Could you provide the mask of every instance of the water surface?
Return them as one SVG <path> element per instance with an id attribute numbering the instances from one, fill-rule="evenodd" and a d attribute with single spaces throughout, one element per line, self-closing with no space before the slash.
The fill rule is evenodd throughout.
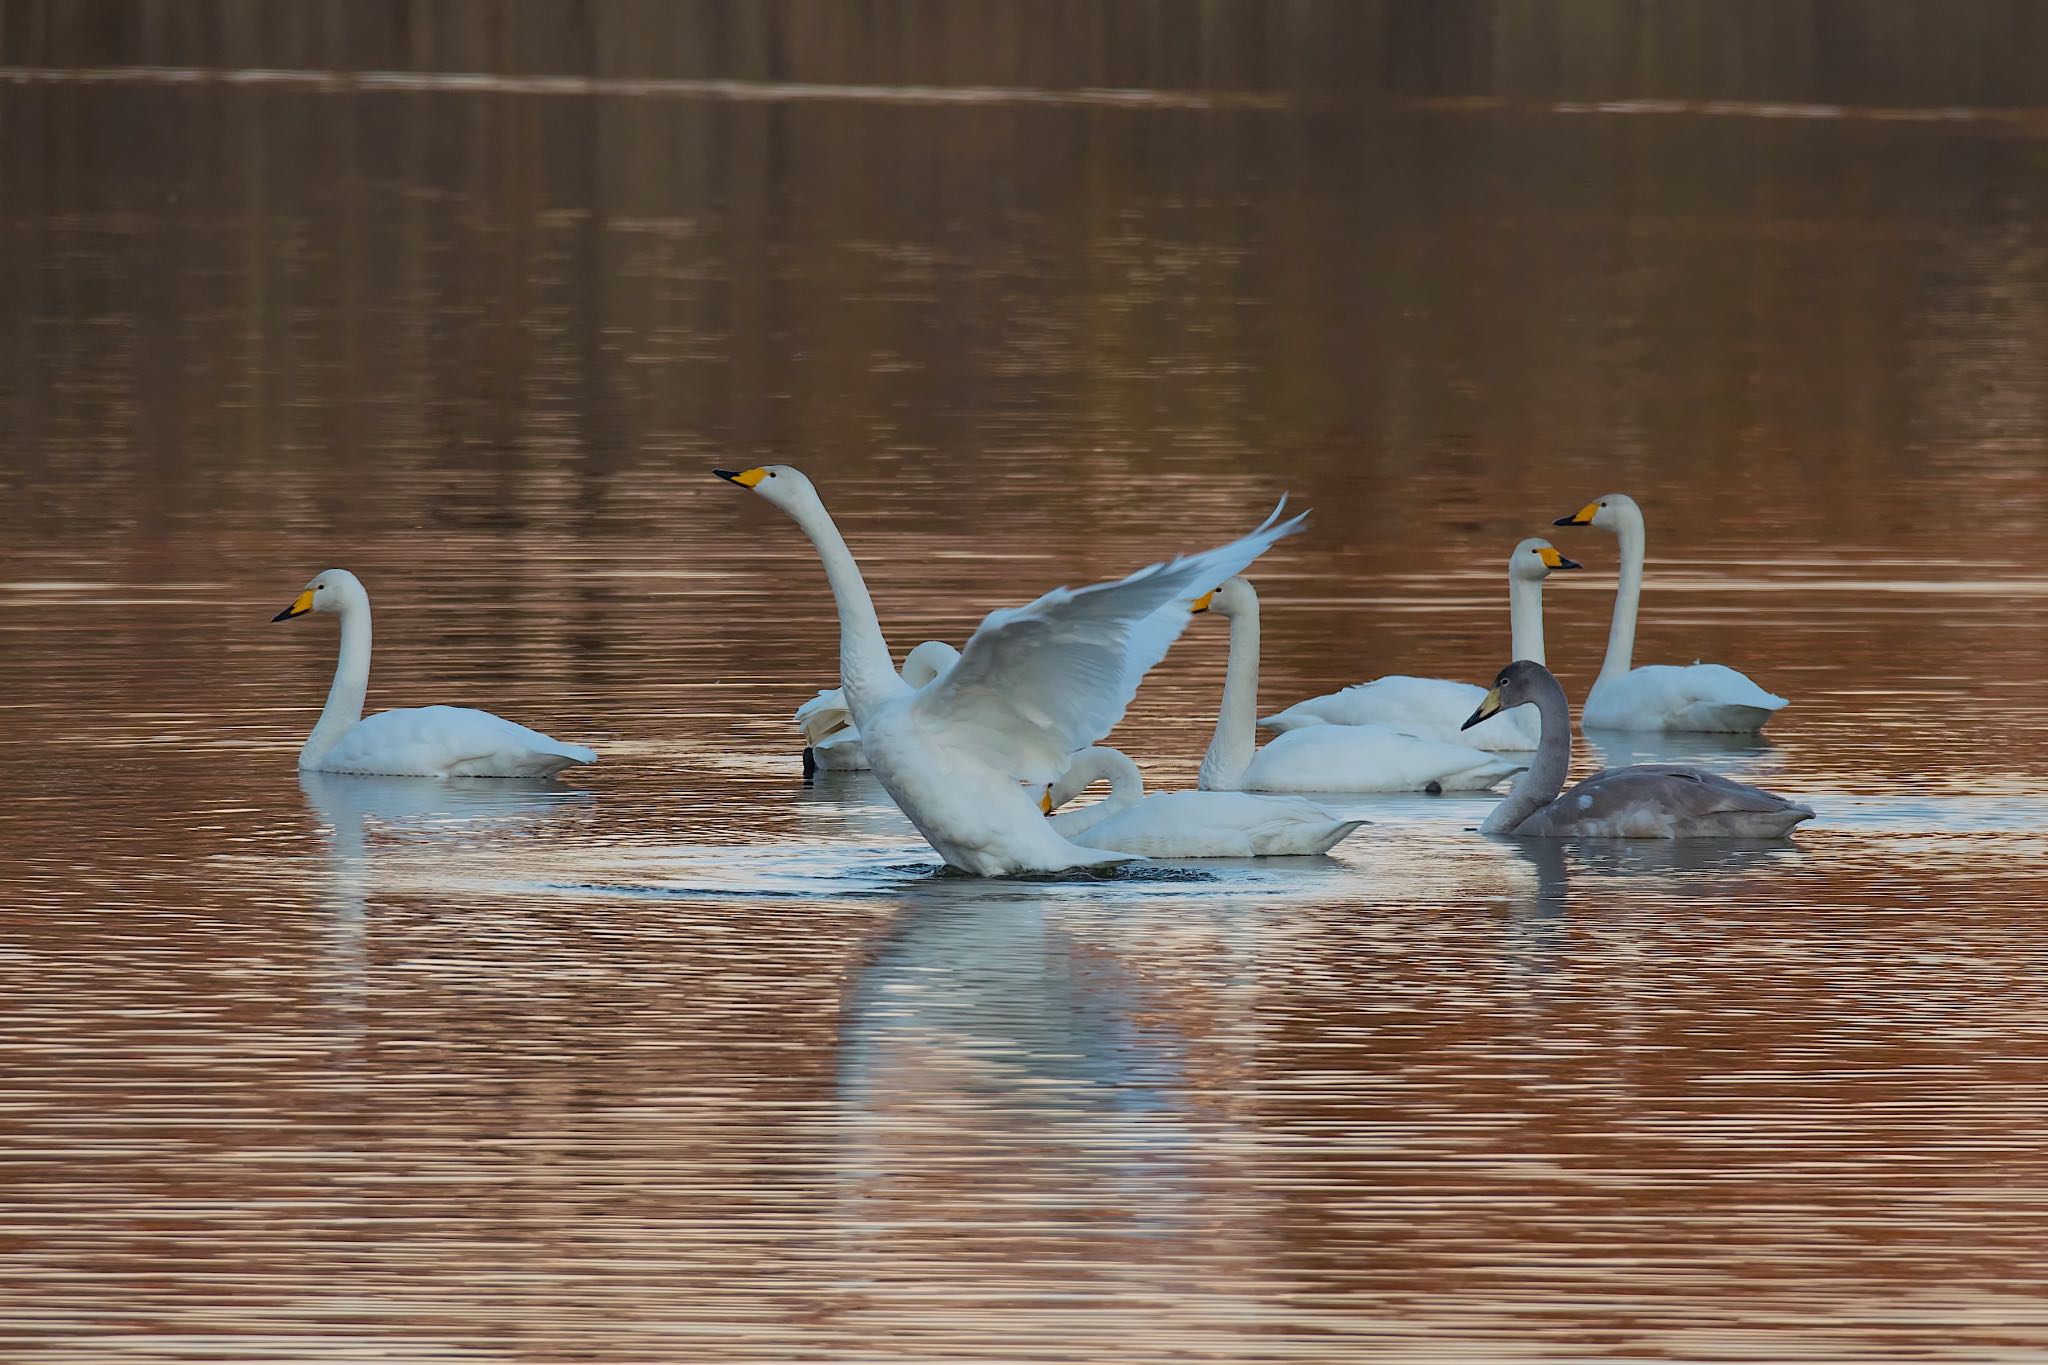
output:
<path id="1" fill-rule="evenodd" d="M 601 61 L 612 78 L 754 81 L 745 99 L 716 91 L 494 82 L 169 79 L 118 67 L 193 63 L 180 46 L 58 53 L 0 88 L 1 703 L 12 771 L 0 817 L 0 1167 L 0 1355 L 27 1363 L 273 1360 L 2029 1360 L 2048 1352 L 2048 959 L 2042 519 L 2048 512 L 2048 155 L 2022 91 L 1886 85 L 1882 73 L 1526 80 L 1469 77 L 1471 31 L 1446 19 L 1436 78 L 1355 98 L 1322 62 L 1274 73 L 1193 60 L 1242 41 L 1160 39 L 1160 67 L 970 60 L 974 25 L 894 64 Z M 1483 798 L 1349 801 L 1375 823 L 1326 860 L 1157 871 L 1110 881 L 979 884 L 948 876 L 866 776 L 802 782 L 788 714 L 834 673 L 835 629 L 814 557 L 781 514 L 705 472 L 770 458 L 810 471 L 860 554 L 895 646 L 965 637 L 984 611 L 1241 533 L 1289 490 L 1315 523 L 1260 566 L 1271 704 L 1394 670 L 1482 680 L 1504 660 L 1504 555 L 1539 531 L 1590 568 L 1549 585 L 1550 659 L 1576 695 L 1598 670 L 1616 545 L 1549 522 L 1614 489 L 1645 504 L 1652 538 L 1640 661 L 1726 661 L 1794 700 L 1764 742 L 1684 752 L 1812 802 L 1821 816 L 1788 845 L 1519 848 L 1474 837 Z M 292 762 L 333 667 L 332 623 L 268 618 L 329 564 L 358 571 L 378 606 L 373 705 L 477 703 L 603 752 L 565 785 L 301 779 Z M 1223 623 L 1199 620 L 1116 736 L 1160 787 L 1191 784 L 1222 682 Z M 546 74 L 540 61 L 462 62 L 460 50 L 390 70 Z M 1782 106 L 1957 109 L 1954 117 L 1790 116 Z M 986 98 L 900 99 L 890 89 L 974 83 Z M 246 68 L 330 70 L 317 44 Z M 1113 87 L 1157 100 L 1013 97 Z M 1739 107 L 1593 107 L 1655 96 Z"/>

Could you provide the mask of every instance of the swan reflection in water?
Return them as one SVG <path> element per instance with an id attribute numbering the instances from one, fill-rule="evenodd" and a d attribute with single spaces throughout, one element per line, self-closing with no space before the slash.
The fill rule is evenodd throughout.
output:
<path id="1" fill-rule="evenodd" d="M 1136 924 L 1082 897 L 946 878 L 909 892 L 903 917 L 873 946 L 843 998 L 831 1142 L 849 1274 L 888 1278 L 875 1259 L 943 1244 L 970 1261 L 986 1259 L 992 1274 L 1026 1274 L 1033 1241 L 1070 1243 L 1077 1230 L 1113 1259 L 1135 1242 L 1213 1232 L 1220 1218 L 1251 1235 L 1260 1220 L 1230 1213 L 1250 1195 L 1219 1199 L 1202 1175 L 1239 1126 L 1210 1093 L 1232 1050 L 1250 1046 L 1251 945 L 1242 904 L 1191 910 L 1188 931 L 1199 940 L 1161 956 L 1160 921 L 1128 904 Z M 1177 968 L 1200 959 L 1199 980 Z"/>
<path id="2" fill-rule="evenodd" d="M 298 779 L 308 805 L 323 827 L 328 879 L 321 903 L 325 914 L 324 979 L 329 1002 L 347 1035 L 358 1035 L 367 994 L 365 924 L 378 862 L 393 856 L 474 851 L 481 837 L 495 842 L 503 835 L 527 836 L 533 828 L 570 808 L 590 804 L 594 794 L 545 779 L 375 777 L 301 770 Z M 372 831 L 395 837 L 372 841 Z"/>
<path id="3" fill-rule="evenodd" d="M 1783 751 L 1759 734 L 1672 731 L 1668 732 L 1582 728 L 1581 733 L 1604 768 L 1617 768 L 1640 764 L 1692 764 L 1732 775 L 1768 773 L 1779 765 L 1773 760 Z"/>

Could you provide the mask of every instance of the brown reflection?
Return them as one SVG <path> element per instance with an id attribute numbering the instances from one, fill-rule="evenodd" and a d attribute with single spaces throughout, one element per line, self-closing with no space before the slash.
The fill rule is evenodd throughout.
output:
<path id="1" fill-rule="evenodd" d="M 0 1357 L 51 1362 L 369 1355 L 631 1360 L 1022 1355 L 1100 1360 L 1633 1355 L 1976 1359 L 2042 1349 L 2043 815 L 2048 279 L 2037 6 L 1177 5 L 603 4 L 502 17 L 477 6 L 291 5 L 250 30 L 226 4 L 92 8 L 1 0 L 0 97 L 0 714 L 11 774 L 0 816 L 9 1231 L 0 1240 Z M 1276 705 L 1386 671 L 1481 679 L 1501 663 L 1505 549 L 1601 491 L 1634 493 L 1651 522 L 1641 661 L 1726 661 L 1794 700 L 1765 743 L 1701 756 L 1822 808 L 1794 851 L 1509 849 L 1469 835 L 1484 803 L 1397 804 L 1316 872 L 1226 869 L 1217 881 L 974 893 L 946 879 L 870 785 L 801 789 L 790 712 L 835 671 L 823 576 L 792 528 L 704 472 L 733 458 L 786 458 L 811 470 L 865 565 L 893 641 L 963 640 L 985 611 L 1242 531 L 1286 488 L 1315 509 L 1314 529 L 1263 564 L 1266 700 Z M 268 627 L 279 594 L 330 564 L 357 570 L 380 602 L 376 704 L 478 701 L 601 749 L 575 796 L 500 821 L 443 788 L 301 792 L 292 764 L 332 662 Z M 1117 736 L 1159 786 L 1190 783 L 1222 686 L 1222 633 L 1190 632 Z M 1613 543 L 1558 540 L 1591 570 L 1548 591 L 1551 661 L 1581 696 L 1604 644 Z M 332 80 L 352 70 L 747 82 L 745 99 L 656 91 Z M 67 73 L 135 64 L 219 67 L 222 80 Z M 1047 100 L 1097 88 L 1217 98 Z M 783 81 L 887 87 L 779 98 Z"/>

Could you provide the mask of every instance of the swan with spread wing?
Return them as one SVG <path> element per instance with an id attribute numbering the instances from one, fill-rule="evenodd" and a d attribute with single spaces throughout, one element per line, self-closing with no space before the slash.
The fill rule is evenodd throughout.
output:
<path id="1" fill-rule="evenodd" d="M 822 562 L 841 624 L 841 685 L 872 771 L 905 815 L 951 867 L 982 876 L 1053 872 L 1126 860 L 1129 855 L 1070 841 L 1050 826 L 1035 796 L 1065 772 L 1073 755 L 1106 735 L 1122 717 L 1142 679 L 1187 625 L 1192 601 L 1242 570 L 1278 540 L 1301 529 L 1301 516 L 1282 521 L 1278 510 L 1250 535 L 1221 547 L 1145 568 L 1119 580 L 1076 589 L 1056 588 L 1026 606 L 989 613 L 967 643 L 958 662 L 920 689 L 912 689 L 897 672 L 858 565 L 808 477 L 788 464 L 714 473 L 769 500 L 791 516 L 811 540 Z"/>

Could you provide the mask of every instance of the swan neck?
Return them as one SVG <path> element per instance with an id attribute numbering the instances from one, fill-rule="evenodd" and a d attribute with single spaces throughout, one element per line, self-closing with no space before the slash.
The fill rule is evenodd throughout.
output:
<path id="1" fill-rule="evenodd" d="M 1569 770 L 1572 736 L 1568 701 L 1560 684 L 1546 674 L 1531 702 L 1538 710 L 1540 725 L 1539 745 L 1529 767 L 1517 775 L 1506 798 L 1481 827 L 1486 833 L 1509 833 L 1536 812 L 1550 805 L 1562 792 Z"/>
<path id="2" fill-rule="evenodd" d="M 1200 770 L 1198 785 L 1204 790 L 1237 790 L 1256 750 L 1256 698 L 1259 672 L 1260 626 L 1258 609 L 1255 602 L 1230 617 L 1229 646 L 1225 681 L 1215 733 Z"/>
<path id="3" fill-rule="evenodd" d="M 867 714 L 890 694 L 905 687 L 897 673 L 862 573 L 834 522 L 821 504 L 814 504 L 797 513 L 796 520 L 813 543 L 824 566 L 840 622 L 841 683 L 856 725 L 865 726 Z"/>
<path id="4" fill-rule="evenodd" d="M 1639 518 L 1629 518 L 1619 527 L 1620 565 L 1614 610 L 1607 649 L 1599 681 L 1625 675 L 1631 670 L 1633 648 L 1645 558 L 1645 530 Z"/>
<path id="5" fill-rule="evenodd" d="M 372 645 L 372 617 L 367 600 L 348 605 L 340 611 L 340 636 L 337 666 L 323 710 L 300 755 L 300 768 L 314 768 L 362 717 L 366 696 Z"/>
<path id="6" fill-rule="evenodd" d="M 1546 664 L 1542 612 L 1542 579 L 1510 575 L 1511 660 L 1530 660 Z"/>

